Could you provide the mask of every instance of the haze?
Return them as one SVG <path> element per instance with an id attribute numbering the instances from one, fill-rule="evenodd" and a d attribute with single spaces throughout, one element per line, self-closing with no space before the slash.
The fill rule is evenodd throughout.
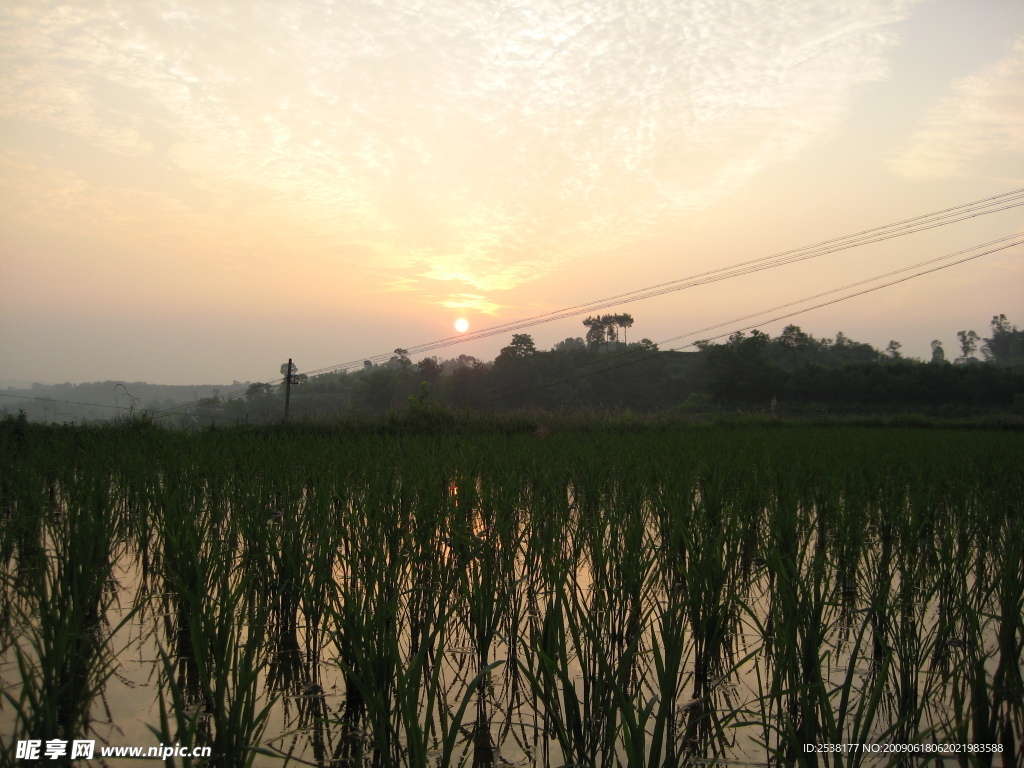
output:
<path id="1" fill-rule="evenodd" d="M 593 300 L 1024 187 L 1024 4 L 1016 0 L 796 2 L 484 2 L 422 3 L 6 2 L 0 13 L 0 379 L 45 382 L 119 379 L 181 384 L 276 379 L 282 362 L 292 356 L 301 370 L 320 368 L 450 336 L 455 318 L 466 317 L 474 329 Z M 656 341 L 1019 231 L 1022 207 L 997 214 L 755 275 L 622 306 L 637 319 L 631 335 Z M 984 336 L 996 312 L 1024 326 L 1024 249 L 1018 247 L 790 320 L 818 336 L 845 335 L 880 347 L 898 338 L 905 354 L 927 357 L 932 338 L 955 350 L 955 331 L 972 327 Z M 585 331 L 578 317 L 530 329 L 541 348 Z M 489 359 L 510 339 L 500 336 L 451 349 Z"/>

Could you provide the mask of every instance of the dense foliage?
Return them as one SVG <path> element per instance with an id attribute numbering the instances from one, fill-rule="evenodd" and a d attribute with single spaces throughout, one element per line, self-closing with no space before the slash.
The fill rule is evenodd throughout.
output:
<path id="1" fill-rule="evenodd" d="M 415 363 L 398 353 L 390 362 L 358 371 L 314 377 L 293 389 L 293 413 L 311 415 L 351 412 L 378 414 L 405 407 L 410 398 L 427 398 L 454 408 L 501 409 L 674 411 L 711 411 L 744 408 L 782 413 L 907 411 L 959 416 L 1024 407 L 1024 333 L 1010 325 L 1003 314 L 992 319 L 992 337 L 983 341 L 984 362 L 975 358 L 978 337 L 965 334 L 961 356 L 947 362 L 940 342 L 934 342 L 931 362 L 903 358 L 895 340 L 883 352 L 839 333 L 835 338 L 817 338 L 790 324 L 775 338 L 756 330 L 749 335 L 737 332 L 724 343 L 697 342 L 695 352 L 661 351 L 647 339 L 627 344 L 610 331 L 617 323 L 634 324 L 629 314 L 587 318 L 588 340 L 570 337 L 547 351 L 538 350 L 529 334 L 516 334 L 491 364 L 465 356 L 444 362 L 432 357 Z M 267 388 L 253 391 L 246 400 L 216 405 L 219 418 L 259 420 L 281 416 L 280 392 Z"/>
<path id="2" fill-rule="evenodd" d="M 992 319 L 990 337 L 982 339 L 975 331 L 959 331 L 960 354 L 949 360 L 940 341 L 933 341 L 929 362 L 902 357 L 900 343 L 892 340 L 883 351 L 840 334 L 820 339 L 791 324 L 775 337 L 758 331 L 734 333 L 725 343 L 696 342 L 696 351 L 659 350 L 649 339 L 628 343 L 619 340 L 635 322 L 629 314 L 586 317 L 587 338 L 568 338 L 546 351 L 538 349 L 530 334 L 516 333 L 489 364 L 464 354 L 444 361 L 432 356 L 413 362 L 405 349 L 396 349 L 391 359 L 378 365 L 367 361 L 363 368 L 309 377 L 293 367 L 289 406 L 291 415 L 320 418 L 345 414 L 380 415 L 405 408 L 411 399 L 428 400 L 451 408 L 490 411 L 525 408 L 558 411 L 712 412 L 741 409 L 781 414 L 915 412 L 954 418 L 996 411 L 1024 411 L 1024 335 L 1001 314 Z M 173 411 L 173 423 L 196 425 L 233 421 L 262 422 L 280 420 L 284 414 L 284 383 L 256 383 L 232 387 L 233 397 L 223 397 L 217 389 L 193 388 L 192 403 Z M 56 401 L 10 401 L 8 414 L 23 406 L 32 420 L 63 421 L 64 417 L 97 418 L 97 412 L 58 402 L 94 396 L 98 385 L 77 389 L 56 388 Z M 128 412 L 142 409 L 154 415 L 171 408 L 174 403 L 143 397 L 160 389 L 108 383 Z"/>

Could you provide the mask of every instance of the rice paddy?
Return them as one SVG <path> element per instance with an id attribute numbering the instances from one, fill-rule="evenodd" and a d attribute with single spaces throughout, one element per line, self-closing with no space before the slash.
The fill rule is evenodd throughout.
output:
<path id="1" fill-rule="evenodd" d="M 750 426 L 508 433 L 480 430 L 442 436 L 301 425 L 180 432 L 150 428 L 43 427 L 7 420 L 0 428 L 0 751 L 10 765 L 17 740 L 91 738 L 110 745 L 211 745 L 210 760 L 170 759 L 179 765 L 449 766 L 916 765 L 1017 765 L 1024 739 L 1024 443 L 1019 433 L 994 431 Z M 917 745 L 926 752 L 807 751 L 823 744 Z"/>

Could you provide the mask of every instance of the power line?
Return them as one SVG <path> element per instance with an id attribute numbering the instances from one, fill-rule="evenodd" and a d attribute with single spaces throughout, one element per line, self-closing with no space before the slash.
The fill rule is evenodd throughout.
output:
<path id="1" fill-rule="evenodd" d="M 882 226 L 807 246 L 701 273 L 637 290 L 511 322 L 489 327 L 473 333 L 450 337 L 408 348 L 407 352 L 411 355 L 538 325 L 668 293 L 781 266 L 856 247 L 919 232 L 1024 205 L 1024 188 L 1012 192 Z M 353 361 L 308 372 L 309 376 L 359 366 L 363 361 Z M 371 362 L 389 358 L 389 353 L 368 358 Z"/>
<path id="2" fill-rule="evenodd" d="M 94 407 L 114 409 L 119 409 L 123 410 L 128 408 L 128 406 L 108 405 L 93 403 L 87 403 L 76 401 L 72 401 L 56 399 L 43 396 L 32 396 L 16 395 L 4 393 L 0 393 L 0 397 L 5 397 L 29 400 L 67 404 L 71 404 Z"/>
<path id="3" fill-rule="evenodd" d="M 837 288 L 773 307 L 765 310 L 711 326 L 686 334 L 663 340 L 660 344 L 678 340 L 693 335 L 773 312 L 791 306 L 862 285 L 868 284 L 894 275 L 904 273 L 931 264 L 960 256 L 975 250 L 1022 237 L 1021 233 L 1016 233 L 948 254 L 930 259 Z M 975 258 L 1024 243 L 1024 239 L 1018 239 L 1000 247 L 945 265 L 941 269 Z M 928 270 L 904 279 L 910 279 L 938 270 Z M 899 280 L 869 290 L 875 290 L 904 280 Z M 864 291 L 850 296 L 858 295 L 871 291 Z M 747 330 L 752 326 L 742 329 Z"/>
<path id="4" fill-rule="evenodd" d="M 1024 205 L 1024 188 L 1008 192 L 823 241 L 797 249 L 793 249 L 624 293 L 485 328 L 475 332 L 446 338 L 407 348 L 407 354 L 418 354 L 604 309 L 623 304 L 782 266 L 853 248 L 931 229 L 1006 210 Z M 393 353 L 384 353 L 360 360 L 352 361 L 307 372 L 307 377 L 359 367 L 367 360 L 373 363 L 389 359 Z M 157 412 L 161 415 L 172 415 L 199 402 L 195 401 Z M 238 389 L 221 395 L 225 399 L 244 394 L 246 389 Z M 270 382 L 271 387 L 284 382 L 283 378 Z"/>
<path id="5" fill-rule="evenodd" d="M 785 319 L 901 283 L 1019 245 L 1024 244 L 1024 238 L 1019 233 L 940 257 L 933 258 L 917 264 L 810 296 L 664 340 L 656 344 L 663 344 L 731 325 L 738 322 L 767 314 L 835 293 L 947 259 L 996 243 L 1015 238 L 1021 238 L 995 248 L 926 270 L 792 312 L 776 316 L 767 320 L 738 328 L 668 350 L 632 350 L 622 353 L 616 364 L 581 372 L 574 372 L 567 376 L 526 389 L 502 393 L 483 398 L 482 402 L 492 402 L 500 398 L 514 397 L 629 366 L 709 341 Z M 623 359 L 638 353 L 645 353 L 627 360 Z"/>

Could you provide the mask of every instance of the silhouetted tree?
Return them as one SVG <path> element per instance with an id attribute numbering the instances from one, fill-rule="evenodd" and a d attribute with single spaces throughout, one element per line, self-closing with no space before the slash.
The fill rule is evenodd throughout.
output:
<path id="1" fill-rule="evenodd" d="M 934 364 L 946 363 L 946 360 L 944 351 L 941 340 L 933 340 L 931 343 L 932 355 L 931 362 Z"/>
<path id="2" fill-rule="evenodd" d="M 578 337 L 574 338 L 570 337 L 556 343 L 553 348 L 553 351 L 561 351 L 573 349 L 582 349 L 586 347 L 586 344 L 582 338 Z"/>
<path id="3" fill-rule="evenodd" d="M 990 360 L 999 364 L 1018 363 L 1024 363 L 1024 331 L 1018 331 L 1017 326 L 1011 326 L 1005 315 L 1001 314 L 993 317 L 991 322 L 992 336 L 983 340 L 982 352 L 985 360 Z"/>
<path id="4" fill-rule="evenodd" d="M 584 326 L 588 328 L 586 339 L 587 344 L 593 346 L 599 346 L 606 341 L 608 330 L 603 317 L 586 317 L 583 322 Z"/>
<path id="5" fill-rule="evenodd" d="M 250 384 L 246 391 L 246 398 L 251 399 L 255 399 L 263 397 L 271 393 L 271 384 L 255 382 L 255 383 Z"/>
<path id="6" fill-rule="evenodd" d="M 294 386 L 298 381 L 297 364 L 292 360 L 291 369 L 291 382 Z M 289 372 L 289 364 L 286 362 L 281 365 L 280 369 L 281 375 L 287 379 Z M 286 383 L 282 381 L 281 386 L 281 391 L 284 391 Z"/>
<path id="7" fill-rule="evenodd" d="M 974 330 L 967 331 L 962 330 L 957 332 L 957 336 L 960 342 L 962 354 L 955 362 L 962 364 L 972 359 L 972 355 L 976 351 L 978 342 L 980 337 Z"/>
<path id="8" fill-rule="evenodd" d="M 388 366 L 397 367 L 404 370 L 411 369 L 412 363 L 408 355 L 408 351 L 402 348 L 396 348 L 394 351 L 394 356 L 388 360 Z"/>
<path id="9" fill-rule="evenodd" d="M 616 320 L 616 325 L 623 329 L 623 342 L 628 344 L 628 339 L 626 335 L 626 330 L 634 325 L 634 318 L 629 314 L 620 314 L 614 316 Z"/>
<path id="10" fill-rule="evenodd" d="M 529 334 L 513 334 L 511 345 L 502 348 L 495 362 L 527 358 L 537 354 L 535 343 Z"/>
<path id="11" fill-rule="evenodd" d="M 417 367 L 422 377 L 428 382 L 436 382 L 440 377 L 442 373 L 442 369 L 441 365 L 436 357 L 428 357 L 421 360 L 417 363 Z"/>
<path id="12" fill-rule="evenodd" d="M 730 336 L 727 343 L 719 345 L 703 341 L 696 344 L 703 354 L 705 371 L 711 391 L 717 397 L 726 401 L 767 401 L 776 394 L 773 380 L 781 370 L 770 362 L 766 353 L 772 341 L 764 332 L 754 330 L 749 338 L 740 330 Z"/>

